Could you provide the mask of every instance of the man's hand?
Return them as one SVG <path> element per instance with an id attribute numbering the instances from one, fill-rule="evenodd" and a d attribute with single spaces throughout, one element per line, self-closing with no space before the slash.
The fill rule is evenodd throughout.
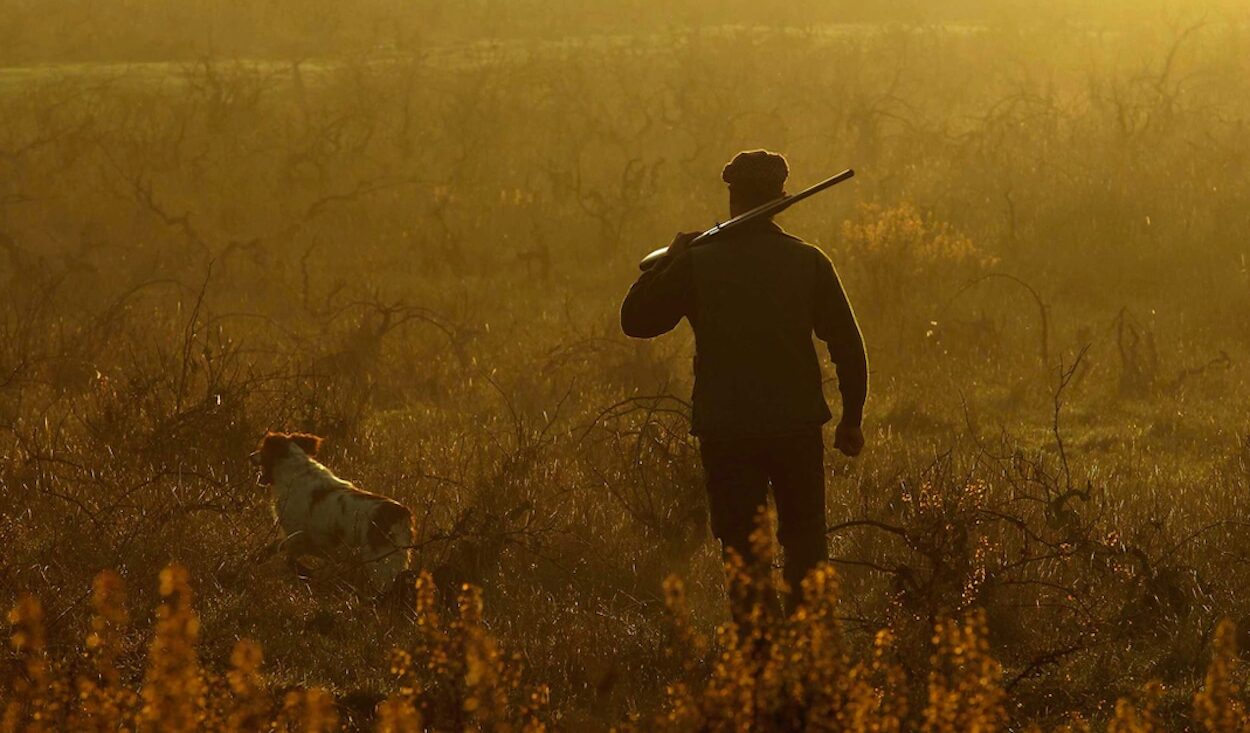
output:
<path id="1" fill-rule="evenodd" d="M 701 232 L 683 232 L 675 235 L 675 236 L 668 248 L 668 254 L 670 258 L 674 258 L 689 248 L 691 242 L 701 234 Z"/>
<path id="2" fill-rule="evenodd" d="M 860 454 L 864 446 L 864 438 L 860 426 L 839 423 L 835 429 L 834 447 L 848 457 L 854 457 Z"/>

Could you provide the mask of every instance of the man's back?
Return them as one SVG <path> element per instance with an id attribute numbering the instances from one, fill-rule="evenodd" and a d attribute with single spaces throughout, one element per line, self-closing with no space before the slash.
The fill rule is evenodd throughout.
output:
<path id="1" fill-rule="evenodd" d="M 829 260 L 820 250 L 787 234 L 770 221 L 685 252 L 639 280 L 622 306 L 622 326 L 629 335 L 649 337 L 669 330 L 684 316 L 690 320 L 696 336 L 695 382 L 693 432 L 697 435 L 729 438 L 787 434 L 818 427 L 831 417 L 821 386 L 821 371 L 812 339 L 813 333 L 827 341 L 838 371 L 848 417 L 858 425 L 867 375 L 862 341 L 852 313 Z"/>
<path id="2" fill-rule="evenodd" d="M 695 433 L 740 436 L 790 432 L 822 425 L 831 417 L 821 389 L 821 373 L 812 338 L 815 316 L 817 261 L 823 254 L 774 227 L 751 232 L 690 251 L 695 297 L 691 321 L 696 337 L 695 389 Z"/>

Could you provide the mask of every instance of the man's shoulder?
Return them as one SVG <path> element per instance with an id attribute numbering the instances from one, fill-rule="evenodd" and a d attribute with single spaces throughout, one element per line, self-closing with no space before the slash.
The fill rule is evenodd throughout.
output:
<path id="1" fill-rule="evenodd" d="M 748 242 L 750 241 L 771 240 L 776 243 L 818 249 L 817 247 L 799 236 L 783 229 L 779 225 L 770 222 L 757 226 L 749 226 L 741 230 L 728 235 L 730 238 Z"/>
<path id="2" fill-rule="evenodd" d="M 774 235 L 782 246 L 791 247 L 806 254 L 808 256 L 821 259 L 828 259 L 828 255 L 816 244 L 809 242 L 798 236 L 789 232 L 779 230 Z"/>
<path id="3" fill-rule="evenodd" d="M 828 256 L 818 245 L 811 243 L 796 235 L 786 231 L 775 225 L 765 228 L 754 228 L 725 235 L 724 240 L 729 246 L 719 247 L 714 243 L 707 246 L 693 248 L 687 252 L 697 259 L 712 261 L 738 261 L 745 249 L 761 254 L 772 253 L 771 259 L 778 256 L 790 261 L 801 260 L 805 262 L 823 259 L 828 261 Z"/>

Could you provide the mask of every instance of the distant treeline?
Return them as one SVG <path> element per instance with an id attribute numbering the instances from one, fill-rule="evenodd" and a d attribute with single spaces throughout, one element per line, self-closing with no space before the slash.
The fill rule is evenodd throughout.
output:
<path id="1" fill-rule="evenodd" d="M 61 62 L 186 60 L 207 57 L 270 57 L 293 58 L 392 51 L 406 54 L 429 44 L 478 40 L 601 34 L 646 33 L 713 25 L 761 25 L 807 27 L 843 23 L 962 23 L 1006 25 L 1069 23 L 1114 27 L 1138 19 L 1155 20 L 1206 13 L 1247 18 L 1250 14 L 1238 0 L 1107 0 L 1097 3 L 1069 0 L 1039 3 L 1028 0 L 897 0 L 887 3 L 865 3 L 854 0 L 681 0 L 674 2 L 651 0 L 255 0 L 0 0 L 0 65 Z"/>

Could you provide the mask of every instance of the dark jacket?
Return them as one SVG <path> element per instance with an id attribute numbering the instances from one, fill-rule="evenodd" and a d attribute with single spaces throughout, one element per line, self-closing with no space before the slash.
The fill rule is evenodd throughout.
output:
<path id="1" fill-rule="evenodd" d="M 825 341 L 836 368 L 843 406 L 842 422 L 859 426 L 868 387 L 868 367 L 863 341 L 851 307 L 829 258 L 821 250 L 786 233 L 770 221 L 724 235 L 714 243 L 692 248 L 645 271 L 627 294 L 621 310 L 621 326 L 628 336 L 647 339 L 671 331 L 684 316 L 691 322 L 696 340 L 693 433 L 705 437 L 745 437 L 782 434 L 819 426 L 832 417 L 823 395 L 821 370 L 811 335 Z"/>

